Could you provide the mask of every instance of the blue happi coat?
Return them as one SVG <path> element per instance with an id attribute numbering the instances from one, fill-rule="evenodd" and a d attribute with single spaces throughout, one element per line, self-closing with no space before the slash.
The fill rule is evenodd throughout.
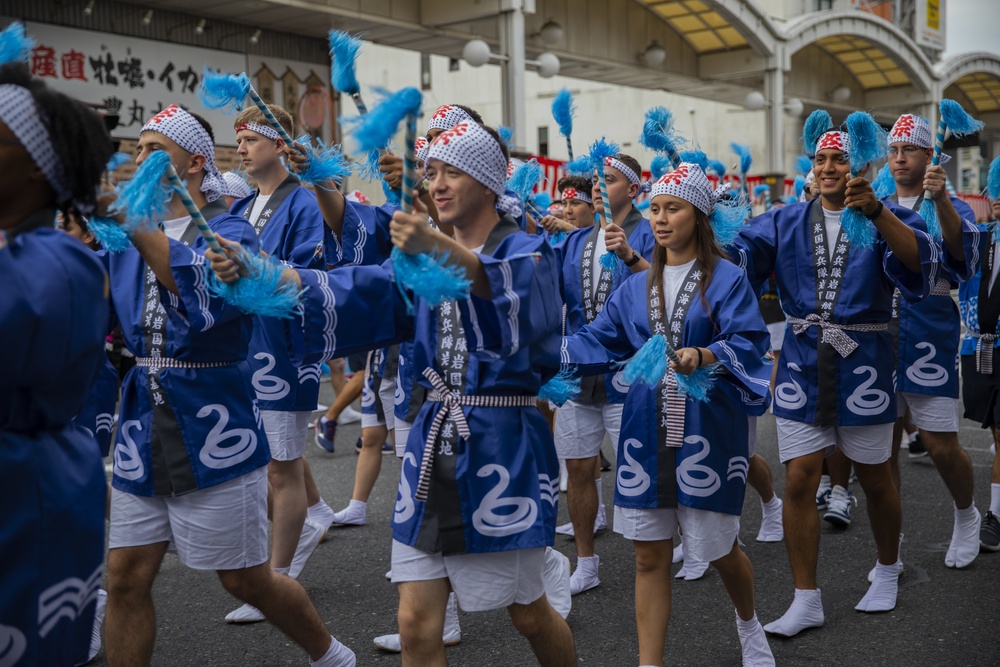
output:
<path id="1" fill-rule="evenodd" d="M 962 220 L 962 232 L 964 261 L 956 260 L 943 242 L 939 242 L 942 270 L 931 292 L 925 299 L 915 302 L 897 299 L 898 309 L 897 387 L 900 391 L 958 399 L 959 393 L 958 352 L 961 329 L 959 310 L 949 291 L 953 285 L 964 283 L 977 272 L 981 261 L 979 229 L 975 226 L 975 215 L 969 206 L 956 197 L 950 197 L 951 201 Z M 894 196 L 884 200 L 895 204 L 899 203 Z"/>
<path id="2" fill-rule="evenodd" d="M 300 185 L 297 178 L 290 176 L 270 197 L 264 211 L 254 224 L 258 236 L 259 248 L 273 258 L 295 267 L 325 270 L 327 261 L 324 240 L 326 227 L 314 194 Z M 321 373 L 320 364 L 295 365 L 289 360 L 285 324 L 278 318 L 257 316 L 255 320 L 247 359 L 252 371 L 252 383 L 260 409 L 280 411 L 314 411 L 317 405 Z M 233 203 L 231 213 L 245 218 L 249 217 L 256 194 Z"/>
<path id="3" fill-rule="evenodd" d="M 959 286 L 959 305 L 961 317 L 966 330 L 961 340 L 960 351 L 961 356 L 975 355 L 979 341 L 978 335 L 981 331 L 980 320 L 980 297 L 984 272 L 987 276 L 986 281 L 992 277 L 992 271 L 991 256 L 996 256 L 995 247 L 994 233 L 990 233 L 990 226 L 985 224 L 978 224 L 977 227 L 980 231 L 980 246 L 979 251 L 981 259 L 979 270 L 968 280 Z M 993 343 L 994 348 L 1000 347 L 1000 339 Z M 994 326 L 994 331 L 1000 328 L 1000 326 Z"/>
<path id="4" fill-rule="evenodd" d="M 134 248 L 107 258 L 112 287 L 112 303 L 127 347 L 139 360 L 158 356 L 187 362 L 221 364 L 210 368 L 150 368 L 139 364 L 128 372 L 122 384 L 118 431 L 115 445 L 113 486 L 120 490 L 140 496 L 172 496 L 224 483 L 267 464 L 271 457 L 251 384 L 251 372 L 246 360 L 254 318 L 208 293 L 205 243 L 192 223 L 180 241 L 170 240 L 170 265 L 179 294 L 174 294 L 163 288 Z M 228 239 L 239 242 L 250 252 L 258 250 L 255 231 L 243 218 L 229 214 L 216 201 L 202 210 L 212 230 Z"/>
<path id="5" fill-rule="evenodd" d="M 826 237 L 820 199 L 786 206 L 757 217 L 741 230 L 732 253 L 735 262 L 745 269 L 754 288 L 758 290 L 773 272 L 776 277 L 783 311 L 791 318 L 804 318 L 820 313 L 823 304 L 817 295 L 817 283 L 823 284 L 822 299 L 829 304 L 831 321 L 838 324 L 874 324 L 883 326 L 890 321 L 893 290 L 898 288 L 903 298 L 910 301 L 925 298 L 941 273 L 937 247 L 926 234 L 924 222 L 915 212 L 891 204 L 885 204 L 902 222 L 915 229 L 921 264 L 921 273 L 910 272 L 894 255 L 879 233 L 871 249 L 851 248 L 841 230 L 833 259 L 814 251 L 814 245 L 822 243 Z M 844 359 L 829 343 L 820 343 L 820 327 L 810 326 L 797 333 L 788 321 L 774 392 L 774 415 L 794 421 L 832 427 L 890 423 L 896 420 L 895 389 L 895 352 L 889 331 L 843 332 L 859 346 Z"/>
<path id="6" fill-rule="evenodd" d="M 101 459 L 91 434 L 73 422 L 92 389 L 101 369 L 108 318 L 107 277 L 98 258 L 84 244 L 51 226 L 54 210 L 41 210 L 22 223 L 26 231 L 10 239 L 0 232 L 0 382 L 0 574 L 0 665 L 75 665 L 86 661 L 103 563 L 106 484 Z"/>
<path id="7" fill-rule="evenodd" d="M 703 300 L 699 290 L 695 290 L 683 322 L 680 347 L 703 347 L 712 350 L 727 372 L 718 376 L 708 402 L 684 398 L 683 445 L 679 448 L 666 446 L 663 437 L 667 417 L 657 403 L 665 381 L 654 387 L 635 382 L 625 397 L 618 454 L 615 505 L 628 508 L 688 507 L 739 515 L 742 509 L 749 463 L 749 416 L 760 416 L 768 405 L 771 365 L 762 361 L 769 348 L 769 334 L 756 306 L 757 298 L 742 270 L 725 260 L 717 261 Z M 649 271 L 631 277 L 612 295 L 598 319 L 564 340 L 562 361 L 578 365 L 583 373 L 601 372 L 630 357 L 651 337 L 656 321 L 649 302 Z"/>
<path id="8" fill-rule="evenodd" d="M 97 445 L 102 457 L 108 456 L 110 451 L 112 430 L 117 403 L 119 378 L 118 373 L 105 353 L 98 377 L 83 406 L 74 420 L 76 424 L 84 428 L 91 433 Z"/>
<path id="9" fill-rule="evenodd" d="M 607 290 L 601 291 L 601 276 L 593 276 L 593 256 L 596 252 L 596 242 L 600 227 L 596 222 L 593 226 L 576 230 L 570 233 L 564 241 L 554 246 L 560 261 L 560 288 L 566 308 L 565 323 L 565 334 L 572 334 L 583 328 L 589 321 L 587 315 L 588 310 L 595 315 L 600 312 L 604 299 L 632 275 L 632 271 L 621 261 L 616 262 L 615 269 L 608 274 Z M 580 395 L 574 400 L 587 404 L 619 404 L 624 402 L 628 387 L 622 379 L 620 371 L 582 378 Z M 627 235 L 629 246 L 647 261 L 651 261 L 655 240 L 648 220 L 633 206 L 621 227 Z M 597 297 L 592 292 L 584 294 L 584 280 L 597 282 Z"/>
<path id="10" fill-rule="evenodd" d="M 558 270 L 553 251 L 539 236 L 520 233 L 513 219 L 505 216 L 493 229 L 480 255 L 493 292 L 489 301 L 473 296 L 459 302 L 446 302 L 435 310 L 419 300 L 410 314 L 394 282 L 391 261 L 381 266 L 344 267 L 329 272 L 299 271 L 306 290 L 301 328 L 291 325 L 293 346 L 308 362 L 350 354 L 414 338 L 413 368 L 421 373 L 420 386 L 432 388 L 422 371 L 430 367 L 449 386 L 467 395 L 532 396 L 554 374 L 558 356 L 561 303 L 556 289 Z M 558 464 L 550 431 L 537 407 L 462 407 L 472 434 L 468 441 L 458 436 L 446 419 L 437 446 L 428 501 L 415 499 L 417 473 L 425 453 L 425 443 L 432 421 L 443 403 L 427 400 L 419 411 L 406 445 L 392 526 L 394 539 L 425 551 L 450 554 L 544 547 L 553 543 L 558 491 Z"/>

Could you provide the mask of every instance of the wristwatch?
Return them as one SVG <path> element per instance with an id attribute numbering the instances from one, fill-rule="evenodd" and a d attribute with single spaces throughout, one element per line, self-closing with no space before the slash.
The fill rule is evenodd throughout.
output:
<path id="1" fill-rule="evenodd" d="M 632 267 L 640 261 L 641 257 L 633 250 L 632 255 L 630 259 L 624 263 L 626 267 Z"/>
<path id="2" fill-rule="evenodd" d="M 883 202 L 879 201 L 878 206 L 872 214 L 863 214 L 867 219 L 872 221 L 878 218 L 881 214 L 884 208 Z"/>

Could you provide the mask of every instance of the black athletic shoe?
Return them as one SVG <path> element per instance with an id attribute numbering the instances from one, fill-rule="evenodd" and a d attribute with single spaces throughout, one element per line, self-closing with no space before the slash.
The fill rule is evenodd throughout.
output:
<path id="1" fill-rule="evenodd" d="M 980 533 L 980 538 L 981 548 L 993 552 L 1000 551 L 1000 519 L 990 511 L 988 511 L 982 521 Z"/>
<path id="2" fill-rule="evenodd" d="M 600 463 L 600 467 L 601 471 L 607 471 L 611 470 L 612 465 L 610 461 L 606 458 L 602 449 L 599 453 Z"/>
<path id="3" fill-rule="evenodd" d="M 908 455 L 910 459 L 917 459 L 927 457 L 928 453 L 921 440 L 919 433 L 914 436 L 909 445 Z"/>

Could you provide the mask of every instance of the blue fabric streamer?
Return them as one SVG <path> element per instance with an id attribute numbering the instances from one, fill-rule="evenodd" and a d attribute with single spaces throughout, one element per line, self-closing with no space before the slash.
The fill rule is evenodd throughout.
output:
<path id="1" fill-rule="evenodd" d="M 166 218 L 174 191 L 165 176 L 170 165 L 170 156 L 166 151 L 156 150 L 144 160 L 130 180 L 117 185 L 118 198 L 109 210 L 113 213 L 123 213 L 125 217 L 125 230 L 129 232 L 141 225 L 154 226 Z"/>
<path id="2" fill-rule="evenodd" d="M 215 71 L 205 66 L 199 94 L 202 104 L 209 109 L 221 109 L 227 106 L 226 113 L 241 111 L 252 84 L 245 73 L 231 74 Z"/>
<path id="3" fill-rule="evenodd" d="M 821 109 L 817 109 L 808 116 L 803 128 L 803 134 L 801 138 L 806 156 L 814 156 L 817 142 L 824 132 L 832 127 L 832 119 L 829 113 Z"/>
<path id="4" fill-rule="evenodd" d="M 370 181 L 374 181 L 382 179 L 383 175 L 380 169 L 379 160 L 381 156 L 379 149 L 373 149 L 365 152 L 365 157 L 364 161 L 359 163 L 358 174 L 363 180 Z"/>
<path id="5" fill-rule="evenodd" d="M 401 122 L 410 114 L 419 114 L 423 98 L 420 90 L 408 86 L 394 93 L 381 89 L 376 89 L 376 93 L 382 96 L 382 101 L 366 115 L 342 118 L 342 122 L 353 126 L 353 136 L 361 151 L 386 148 L 394 137 Z"/>
<path id="6" fill-rule="evenodd" d="M 36 42 L 26 34 L 23 24 L 14 21 L 0 33 L 0 65 L 12 62 L 27 62 Z"/>
<path id="7" fill-rule="evenodd" d="M 536 159 L 532 158 L 517 167 L 507 182 L 507 188 L 518 195 L 522 202 L 527 201 L 535 187 L 544 181 L 544 173 Z"/>
<path id="8" fill-rule="evenodd" d="M 841 224 L 848 239 L 851 243 L 853 248 L 869 248 L 873 245 L 875 238 L 875 232 L 874 228 L 870 222 L 859 209 L 851 208 L 845 208 L 842 213 L 841 220 Z"/>
<path id="9" fill-rule="evenodd" d="M 388 182 L 383 179 L 381 181 L 381 186 L 387 203 L 394 207 L 399 208 L 401 204 L 401 194 L 399 190 L 391 188 L 388 183 Z"/>
<path id="10" fill-rule="evenodd" d="M 679 393 L 695 400 L 703 402 L 707 400 L 715 384 L 716 377 L 725 369 L 721 363 L 717 362 L 712 364 L 695 369 L 690 375 L 684 375 L 679 373 L 675 374 Z"/>
<path id="11" fill-rule="evenodd" d="M 308 161 L 304 170 L 296 173 L 289 168 L 290 164 L 286 162 L 286 169 L 297 176 L 303 183 L 317 185 L 334 180 L 339 186 L 352 170 L 343 153 L 338 146 L 324 146 L 317 140 L 315 144 L 310 134 L 303 134 L 296 139 L 296 143 L 301 145 L 305 150 Z"/>
<path id="12" fill-rule="evenodd" d="M 959 138 L 969 134 L 975 133 L 983 129 L 984 125 L 982 121 L 977 120 L 967 113 L 958 102 L 950 99 L 943 99 L 940 103 L 939 109 L 941 116 L 952 135 Z"/>
<path id="13" fill-rule="evenodd" d="M 549 245 L 553 246 L 557 245 L 566 239 L 568 235 L 565 231 L 559 231 L 550 233 L 548 239 Z"/>
<path id="14" fill-rule="evenodd" d="M 795 176 L 793 183 L 794 193 L 793 203 L 798 200 L 801 196 L 804 190 L 806 178 L 800 174 Z"/>
<path id="15" fill-rule="evenodd" d="M 607 251 L 600 257 L 599 262 L 604 269 L 610 271 L 614 271 L 617 267 L 621 259 L 613 251 Z"/>
<path id="16" fill-rule="evenodd" d="M 95 216 L 88 219 L 87 226 L 98 242 L 110 253 L 117 254 L 126 250 L 131 244 L 130 238 L 127 231 L 113 219 L 104 217 Z"/>
<path id="17" fill-rule="evenodd" d="M 730 196 L 725 196 L 716 202 L 712 212 L 709 216 L 709 221 L 714 233 L 716 242 L 723 248 L 732 245 L 742 228 L 751 217 L 752 209 L 743 192 L 739 191 L 734 192 L 730 191 Z"/>
<path id="18" fill-rule="evenodd" d="M 849 158 L 852 175 L 859 174 L 865 167 L 882 158 L 887 154 L 887 132 L 868 114 L 862 111 L 855 111 L 848 116 L 846 124 L 850 142 Z M 841 224 L 852 246 L 856 248 L 870 248 L 875 241 L 875 229 L 859 209 L 847 208 L 842 213 Z"/>
<path id="19" fill-rule="evenodd" d="M 890 196 L 896 192 L 896 183 L 892 175 L 890 167 L 887 163 L 880 170 L 875 178 L 872 182 L 872 186 L 876 197 L 880 199 Z"/>
<path id="20" fill-rule="evenodd" d="M 501 126 L 497 128 L 497 132 L 501 139 L 504 144 L 511 148 L 511 144 L 513 137 L 513 129 L 507 126 Z"/>
<path id="21" fill-rule="evenodd" d="M 551 109 L 553 117 L 559 127 L 560 133 L 565 137 L 569 137 L 572 133 L 573 123 L 573 119 L 576 109 L 571 92 L 567 88 L 562 88 L 557 94 L 553 100 Z"/>
<path id="22" fill-rule="evenodd" d="M 932 198 L 924 197 L 921 201 L 918 212 L 925 222 L 928 234 L 932 239 L 939 240 L 942 238 L 942 234 L 936 208 Z"/>
<path id="23" fill-rule="evenodd" d="M 804 176 L 808 174 L 813 168 L 813 161 L 806 155 L 801 155 L 796 158 L 795 165 L 795 170 Z"/>
<path id="24" fill-rule="evenodd" d="M 408 255 L 397 247 L 393 247 L 391 255 L 397 285 L 409 290 L 426 301 L 428 305 L 435 307 L 448 300 L 460 300 L 468 297 L 471 282 L 466 276 L 463 268 L 447 264 L 447 253 L 439 259 L 429 254 Z"/>
<path id="25" fill-rule="evenodd" d="M 301 289 L 282 277 L 284 265 L 275 259 L 251 254 L 241 247 L 237 261 L 248 273 L 233 284 L 222 283 L 206 264 L 207 284 L 209 292 L 235 306 L 244 312 L 257 315 L 287 319 L 294 317 L 300 300 Z"/>
<path id="26" fill-rule="evenodd" d="M 657 385 L 667 371 L 666 338 L 659 333 L 647 340 L 625 365 L 622 374 L 622 379 L 626 384 L 631 385 L 638 382 L 650 387 Z"/>
<path id="27" fill-rule="evenodd" d="M 356 76 L 356 61 L 363 43 L 358 39 L 343 31 L 331 30 L 328 36 L 332 64 L 331 71 L 331 83 L 336 91 L 350 95 L 360 93 L 360 86 Z"/>
<path id="28" fill-rule="evenodd" d="M 565 165 L 565 172 L 569 175 L 585 176 L 589 178 L 592 177 L 594 169 L 593 163 L 589 155 L 584 154 L 578 156 L 573 160 L 569 162 Z"/>
<path id="29" fill-rule="evenodd" d="M 753 193 L 755 198 L 761 198 L 765 194 L 770 193 L 770 185 L 762 184 L 755 187 Z"/>
<path id="30" fill-rule="evenodd" d="M 559 372 L 541 387 L 538 392 L 538 399 L 547 400 L 560 407 L 564 405 L 568 400 L 573 400 L 579 395 L 581 388 L 581 378 L 570 368 L 562 368 Z"/>
<path id="31" fill-rule="evenodd" d="M 534 193 L 531 197 L 531 202 L 534 206 L 542 211 L 546 211 L 551 205 L 553 200 L 551 196 L 548 192 L 542 191 L 543 192 Z"/>

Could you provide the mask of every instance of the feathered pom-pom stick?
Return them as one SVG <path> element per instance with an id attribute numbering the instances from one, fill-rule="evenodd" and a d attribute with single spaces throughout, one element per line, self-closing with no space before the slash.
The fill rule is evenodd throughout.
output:
<path id="1" fill-rule="evenodd" d="M 709 216 L 709 222 L 712 228 L 716 242 L 719 246 L 724 248 L 732 245 L 740 231 L 751 217 L 752 209 L 745 195 L 739 191 L 729 191 L 717 199 L 712 212 Z"/>
<path id="2" fill-rule="evenodd" d="M 230 74 L 213 70 L 205 66 L 199 93 L 202 103 L 209 109 L 223 109 L 226 113 L 230 113 L 242 110 L 245 101 L 248 96 L 261 112 L 269 124 L 287 144 L 292 144 L 292 139 L 270 111 L 264 101 L 254 89 L 246 73 Z"/>
<path id="3" fill-rule="evenodd" d="M 640 144 L 656 152 L 664 154 L 670 159 L 674 169 L 682 162 L 679 152 L 683 144 L 683 139 L 674 127 L 674 120 L 671 112 L 663 106 L 657 106 L 650 109 L 646 112 L 642 133 L 639 138 Z"/>
<path id="4" fill-rule="evenodd" d="M 762 184 L 755 187 L 753 193 L 754 199 L 765 204 L 766 208 L 770 209 L 770 197 L 764 197 L 770 194 L 770 185 Z"/>
<path id="5" fill-rule="evenodd" d="M 847 117 L 846 124 L 850 142 L 849 162 L 851 178 L 855 178 L 862 169 L 880 159 L 884 158 L 887 152 L 887 133 L 868 113 L 856 110 Z M 875 228 L 859 209 L 845 208 L 841 217 L 841 224 L 848 239 L 854 248 L 871 248 L 875 238 Z"/>
<path id="6" fill-rule="evenodd" d="M 399 124 L 409 114 L 418 112 L 422 103 L 422 96 L 419 90 L 411 86 L 392 93 L 383 89 L 375 90 L 383 98 L 378 105 L 368 113 L 360 116 L 343 118 L 340 120 L 352 127 L 352 133 L 361 151 L 386 148 L 396 134 Z M 412 140 L 409 145 L 412 152 Z"/>
<path id="7" fill-rule="evenodd" d="M 623 381 L 631 385 L 637 382 L 652 387 L 656 386 L 667 372 L 668 367 L 667 360 L 679 362 L 676 352 L 663 336 L 658 334 L 650 338 L 628 362 L 623 371 Z M 715 383 L 715 379 L 722 370 L 722 364 L 717 363 L 698 368 L 691 375 L 675 374 L 679 392 L 699 401 L 706 401 Z"/>
<path id="8" fill-rule="evenodd" d="M 800 155 L 796 158 L 795 167 L 796 172 L 805 176 L 813 169 L 813 161 L 806 155 Z"/>
<path id="9" fill-rule="evenodd" d="M 574 399 L 579 395 L 581 388 L 581 378 L 574 372 L 572 368 L 564 367 L 538 390 L 538 399 L 547 400 L 559 407 L 563 406 L 568 400 Z"/>
<path id="10" fill-rule="evenodd" d="M 446 300 L 460 300 L 468 297 L 471 282 L 466 276 L 462 268 L 447 264 L 448 254 L 444 254 L 438 258 L 427 254 L 409 255 L 394 247 L 391 253 L 396 281 L 399 285 L 406 287 L 422 298 L 430 305 L 435 307 Z"/>
<path id="11" fill-rule="evenodd" d="M 506 126 L 501 126 L 497 128 L 497 132 L 502 142 L 510 148 L 513 148 L 511 144 L 513 137 L 513 128 Z"/>
<path id="12" fill-rule="evenodd" d="M 800 174 L 795 176 L 793 183 L 794 198 L 792 199 L 792 203 L 797 202 L 802 195 L 805 185 L 806 177 Z"/>
<path id="13" fill-rule="evenodd" d="M 691 163 L 696 164 L 701 168 L 703 172 L 707 170 L 709 166 L 709 160 L 706 154 L 699 149 L 680 151 L 680 158 L 682 163 Z"/>
<path id="14" fill-rule="evenodd" d="M 35 41 L 26 35 L 23 23 L 13 22 L 0 33 L 0 65 L 12 62 L 27 62 L 35 45 Z"/>
<path id="15" fill-rule="evenodd" d="M 747 175 L 752 164 L 752 155 L 749 146 L 739 144 L 732 141 L 730 145 L 732 150 L 736 153 L 738 160 L 737 168 L 739 172 L 740 182 L 741 187 L 744 192 L 749 198 L 750 194 L 747 179 Z"/>
<path id="16" fill-rule="evenodd" d="M 550 246 L 554 246 L 564 241 L 568 236 L 567 232 L 560 230 L 549 234 L 547 239 Z"/>
<path id="17" fill-rule="evenodd" d="M 989 198 L 990 202 L 1000 199 L 1000 157 L 995 157 L 988 170 L 986 191 Z M 1000 222 L 994 221 L 990 225 L 994 242 L 1000 242 Z"/>
<path id="18" fill-rule="evenodd" d="M 542 211 L 547 211 L 552 204 L 553 201 L 551 195 L 547 192 L 542 191 L 531 195 L 530 202 L 538 209 Z"/>
<path id="19" fill-rule="evenodd" d="M 568 175 L 583 176 L 589 178 L 593 177 L 594 167 L 589 155 L 584 154 L 576 157 L 565 165 L 565 171 Z"/>
<path id="20" fill-rule="evenodd" d="M 97 216 L 87 219 L 87 226 L 98 242 L 109 252 L 113 254 L 121 253 L 130 247 L 131 243 L 129 234 L 123 226 L 117 223 L 114 219 Z"/>
<path id="21" fill-rule="evenodd" d="M 724 371 L 724 366 L 717 362 L 695 369 L 690 375 L 676 374 L 679 392 L 695 400 L 703 402 L 707 400 L 715 384 L 716 377 Z"/>
<path id="22" fill-rule="evenodd" d="M 571 140 L 573 124 L 573 119 L 576 109 L 571 92 L 567 89 L 563 88 L 557 94 L 553 100 L 552 105 L 552 114 L 559 127 L 561 134 L 566 138 L 569 159 L 572 163 L 574 157 Z"/>
<path id="23" fill-rule="evenodd" d="M 832 119 L 829 113 L 821 109 L 817 109 L 808 116 L 803 128 L 803 134 L 801 138 L 805 154 L 810 157 L 815 155 L 816 145 L 823 133 L 832 127 Z"/>
<path id="24" fill-rule="evenodd" d="M 381 156 L 381 150 L 376 148 L 365 152 L 365 158 L 363 162 L 358 162 L 358 173 L 365 181 L 374 181 L 382 179 L 383 175 L 380 169 L 379 160 Z"/>
<path id="25" fill-rule="evenodd" d="M 719 178 L 720 183 L 724 181 L 727 168 L 723 161 L 715 159 L 710 159 L 708 162 L 707 172 L 713 173 Z"/>
<path id="26" fill-rule="evenodd" d="M 523 203 L 528 203 L 534 189 L 544 181 L 544 173 L 542 168 L 538 163 L 536 159 L 532 158 L 518 166 L 507 182 L 507 188 L 519 196 Z"/>
<path id="27" fill-rule="evenodd" d="M 218 281 L 214 273 L 209 270 L 207 286 L 210 292 L 232 304 L 244 312 L 262 316 L 289 319 L 296 315 L 296 308 L 301 296 L 301 290 L 292 283 L 285 281 L 283 275 L 284 265 L 275 259 L 251 254 L 241 247 L 236 262 L 245 268 L 246 275 L 241 277 L 237 282 L 229 284 Z"/>
<path id="28" fill-rule="evenodd" d="M 331 30 L 328 36 L 332 64 L 331 71 L 331 82 L 335 90 L 350 96 L 360 115 L 366 114 L 368 110 L 361 96 L 360 85 L 356 77 L 356 61 L 362 47 L 362 41 L 343 31 Z"/>
<path id="29" fill-rule="evenodd" d="M 896 183 L 892 175 L 890 166 L 886 163 L 879 171 L 872 183 L 876 198 L 883 199 L 890 196 L 896 192 Z"/>
<path id="30" fill-rule="evenodd" d="M 934 148 L 932 160 L 933 165 L 939 164 L 947 129 L 953 136 L 960 137 L 977 132 L 984 127 L 984 123 L 975 119 L 965 111 L 959 103 L 950 99 L 943 99 L 939 104 L 940 118 Z M 936 209 L 930 191 L 925 190 L 919 210 L 927 225 L 929 234 L 936 239 L 941 239 L 941 231 Z"/>
<path id="31" fill-rule="evenodd" d="M 297 138 L 296 143 L 303 147 L 308 160 L 304 169 L 297 173 L 289 169 L 290 173 L 294 173 L 302 182 L 318 186 L 332 180 L 338 184 L 342 183 L 344 178 L 350 174 L 352 169 L 339 146 L 325 146 L 318 142 L 314 143 L 310 134 L 304 134 Z"/>
<path id="32" fill-rule="evenodd" d="M 650 162 L 650 169 L 653 182 L 657 181 L 666 174 L 673 170 L 673 164 L 669 157 L 662 155 L 658 155 Z"/>
<path id="33" fill-rule="evenodd" d="M 590 146 L 590 159 L 597 173 L 602 203 L 601 211 L 604 222 L 602 226 L 613 223 L 613 220 L 605 175 L 605 160 L 616 156 L 619 151 L 618 145 L 601 137 Z M 615 253 L 608 251 L 600 259 L 600 265 L 606 269 L 612 270 L 617 266 L 619 259 Z"/>
<path id="34" fill-rule="evenodd" d="M 173 187 L 166 179 L 168 171 L 172 170 L 169 154 L 165 151 L 154 151 L 141 164 L 131 179 L 122 183 L 117 186 L 118 197 L 110 209 L 112 213 L 121 213 L 125 215 L 124 231 L 130 233 L 140 226 L 152 227 L 166 218 L 174 191 Z"/>

